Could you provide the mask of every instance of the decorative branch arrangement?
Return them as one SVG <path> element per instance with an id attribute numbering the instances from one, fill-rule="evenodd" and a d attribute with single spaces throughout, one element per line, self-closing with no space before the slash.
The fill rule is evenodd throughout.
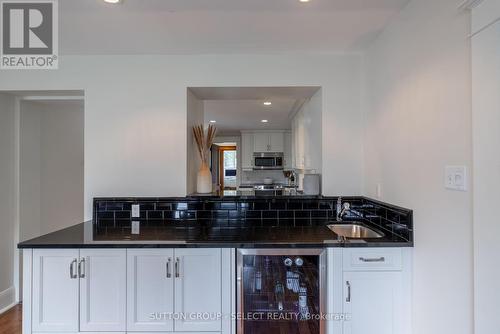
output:
<path id="1" fill-rule="evenodd" d="M 203 125 L 197 125 L 193 127 L 193 132 L 197 146 L 200 158 L 203 164 L 208 163 L 208 153 L 213 143 L 215 136 L 216 130 L 215 126 L 211 125 L 208 126 L 206 137 Z"/>

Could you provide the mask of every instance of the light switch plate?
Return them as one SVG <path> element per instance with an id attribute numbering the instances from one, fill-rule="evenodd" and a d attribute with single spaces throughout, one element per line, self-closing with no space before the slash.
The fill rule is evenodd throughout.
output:
<path id="1" fill-rule="evenodd" d="M 445 188 L 450 190 L 465 191 L 467 190 L 467 170 L 466 166 L 445 166 Z"/>
<path id="2" fill-rule="evenodd" d="M 140 222 L 138 221 L 132 221 L 131 232 L 133 234 L 139 234 L 140 232 Z"/>
<path id="3" fill-rule="evenodd" d="M 131 217 L 134 218 L 139 218 L 140 216 L 140 206 L 139 204 L 135 204 L 131 206 Z"/>
<path id="4" fill-rule="evenodd" d="M 381 183 L 377 183 L 376 186 L 376 195 L 377 199 L 381 199 L 382 197 L 382 185 Z"/>

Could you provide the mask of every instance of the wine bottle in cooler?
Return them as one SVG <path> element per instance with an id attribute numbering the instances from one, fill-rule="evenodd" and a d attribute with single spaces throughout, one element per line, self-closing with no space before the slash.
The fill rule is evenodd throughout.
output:
<path id="1" fill-rule="evenodd" d="M 277 305 L 278 312 L 279 311 L 283 311 L 284 309 L 284 288 L 283 284 L 279 281 L 277 281 L 275 285 L 275 298 Z"/>
<path id="2" fill-rule="evenodd" d="M 299 308 L 299 312 L 301 316 L 302 319 L 307 319 L 309 316 L 309 308 L 307 302 L 307 286 L 303 283 L 302 283 L 299 289 L 299 298 L 298 296 L 299 301 L 298 304 Z"/>

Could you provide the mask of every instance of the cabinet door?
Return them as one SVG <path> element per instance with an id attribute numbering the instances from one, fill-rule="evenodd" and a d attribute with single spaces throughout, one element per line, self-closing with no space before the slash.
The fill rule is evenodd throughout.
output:
<path id="1" fill-rule="evenodd" d="M 81 263 L 80 288 L 80 331 L 126 331 L 126 249 L 83 249 L 80 251 Z"/>
<path id="2" fill-rule="evenodd" d="M 270 140 L 269 133 L 255 133 L 254 136 L 254 152 L 269 152 L 271 148 L 270 145 Z"/>
<path id="3" fill-rule="evenodd" d="M 402 284 L 401 286 L 402 277 L 401 272 L 344 272 L 344 313 L 347 317 L 344 323 L 344 334 L 397 334 L 402 333 L 402 328 L 399 322 L 401 318 L 398 313 L 402 310 Z"/>
<path id="4" fill-rule="evenodd" d="M 33 252 L 33 274 L 32 289 L 33 293 L 32 308 L 32 328 L 33 332 L 78 332 L 79 312 L 79 294 L 77 270 L 77 261 L 79 257 L 79 251 L 76 249 L 55 249 L 43 250 L 35 249 Z"/>
<path id="5" fill-rule="evenodd" d="M 284 152 L 284 133 L 280 132 L 275 132 L 277 133 L 269 133 L 269 143 L 270 147 L 269 151 L 274 152 Z"/>
<path id="6" fill-rule="evenodd" d="M 242 162 L 241 163 L 242 167 L 240 168 L 250 170 L 253 168 L 253 164 L 254 142 L 254 138 L 253 134 L 249 133 L 242 133 L 241 157 Z"/>
<path id="7" fill-rule="evenodd" d="M 294 135 L 295 161 L 295 169 L 305 169 L 305 134 L 304 115 L 303 111 L 299 111 L 296 115 L 294 119 L 294 125 L 293 130 L 294 132 L 293 137 Z"/>
<path id="8" fill-rule="evenodd" d="M 284 135 L 284 169 L 289 170 L 293 168 L 292 157 L 292 136 L 290 132 L 285 132 Z"/>
<path id="9" fill-rule="evenodd" d="M 221 331 L 221 319 L 216 316 L 222 312 L 221 289 L 222 280 L 221 267 L 221 260 L 222 254 L 221 249 L 175 249 L 176 268 L 175 273 L 175 314 L 182 314 L 184 318 L 180 320 L 175 320 L 174 327 L 175 331 Z M 204 319 L 205 315 L 209 317 Z"/>
<path id="10" fill-rule="evenodd" d="M 173 261 L 174 253 L 172 249 L 132 249 L 127 251 L 127 331 L 143 331 L 147 332 L 160 331 L 173 331 L 173 320 L 165 316 L 167 314 L 172 314 L 174 310 Z"/>

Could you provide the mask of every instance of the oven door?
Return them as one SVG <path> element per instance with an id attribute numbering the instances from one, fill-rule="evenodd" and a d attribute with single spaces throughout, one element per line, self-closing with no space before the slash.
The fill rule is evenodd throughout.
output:
<path id="1" fill-rule="evenodd" d="M 326 283 L 325 254 L 324 249 L 239 249 L 237 256 L 237 299 L 238 311 L 237 334 L 279 334 L 283 333 L 292 334 L 325 334 L 325 322 L 321 316 L 325 310 Z"/>

